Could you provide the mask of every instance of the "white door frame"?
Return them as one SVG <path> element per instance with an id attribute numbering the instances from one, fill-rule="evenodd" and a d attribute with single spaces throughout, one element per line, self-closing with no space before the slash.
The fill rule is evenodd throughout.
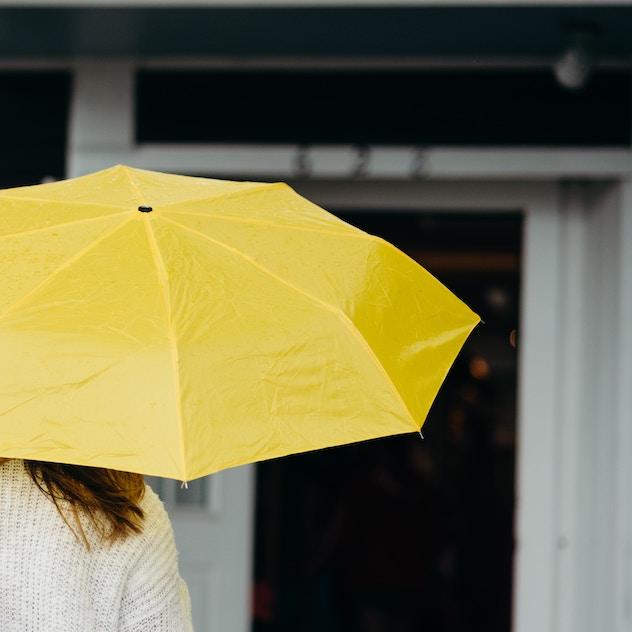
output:
<path id="1" fill-rule="evenodd" d="M 331 182 L 328 186 L 307 182 L 298 190 L 322 206 L 336 209 L 355 208 L 382 210 L 390 208 L 414 211 L 423 210 L 489 212 L 521 211 L 524 217 L 523 234 L 521 309 L 519 333 L 519 377 L 517 415 L 516 496 L 513 632 L 553 631 L 552 619 L 555 608 L 557 517 L 557 480 L 559 476 L 557 454 L 559 447 L 557 412 L 558 383 L 557 368 L 560 348 L 557 338 L 559 316 L 560 262 L 558 247 L 560 224 L 558 185 L 551 183 L 446 181 L 442 182 Z"/>
<path id="2" fill-rule="evenodd" d="M 631 629 L 632 613 L 632 501 L 632 431 L 630 425 L 632 370 L 632 333 L 625 328 L 632 319 L 632 187 L 627 179 L 632 167 L 632 153 L 626 150 L 460 149 L 373 148 L 359 163 L 352 147 L 319 147 L 309 151 L 310 175 L 320 179 L 297 184 L 299 191 L 327 208 L 392 208 L 418 210 L 522 211 L 524 215 L 521 315 L 519 358 L 516 537 L 513 632 L 593 632 L 598 629 L 620 632 Z M 76 64 L 68 147 L 67 177 L 119 163 L 157 170 L 205 173 L 219 178 L 245 172 L 252 177 L 290 179 L 306 172 L 297 147 L 200 146 L 164 145 L 136 146 L 133 141 L 133 73 L 139 64 L 131 60 L 105 61 L 78 60 Z M 559 183 L 560 178 L 611 178 L 607 184 Z M 254 504 L 253 477 L 248 473 L 241 489 Z M 241 578 L 244 610 L 248 608 L 248 574 Z M 245 623 L 225 632 L 246 632 Z M 248 524 L 249 551 L 254 529 Z M 606 323 L 612 333 L 602 332 Z"/>
<path id="3" fill-rule="evenodd" d="M 516 500 L 513 611 L 513 632 L 591 632 L 598 630 L 621 632 L 632 630 L 632 348 L 632 183 L 622 179 L 603 182 L 507 181 L 500 178 L 483 181 L 355 181 L 304 182 L 297 185 L 298 191 L 326 208 L 376 210 L 521 211 L 524 215 L 518 386 Z"/>

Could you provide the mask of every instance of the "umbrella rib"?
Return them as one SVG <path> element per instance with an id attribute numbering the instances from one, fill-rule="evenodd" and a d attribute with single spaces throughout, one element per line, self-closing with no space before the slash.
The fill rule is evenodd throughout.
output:
<path id="1" fill-rule="evenodd" d="M 76 220 L 50 225 L 43 227 L 19 232 L 9 233 L 0 236 L 0 240 L 17 236 L 22 236 L 53 229 L 63 227 L 90 222 L 129 213 L 129 211 L 121 211 L 121 212 Z"/>
<path id="2" fill-rule="evenodd" d="M 218 219 L 225 220 L 229 222 L 271 226 L 279 228 L 285 228 L 302 231 L 313 232 L 338 236 L 347 236 L 360 239 L 371 240 L 375 238 L 371 235 L 355 227 L 346 228 L 340 231 L 330 230 L 326 230 L 319 228 L 288 224 L 286 225 L 266 220 L 257 220 L 250 218 L 240 218 L 216 214 L 210 214 L 196 213 L 184 211 L 167 211 L 171 214 L 183 215 L 201 217 L 208 219 Z"/>
<path id="3" fill-rule="evenodd" d="M 105 232 L 100 236 L 65 261 L 59 266 L 48 276 L 28 292 L 6 308 L 0 315 L 0 321 L 4 318 L 16 307 L 21 304 L 51 280 L 61 271 L 76 261 L 87 252 L 119 229 L 134 218 L 134 216 L 130 216 L 122 222 L 118 224 L 110 230 Z"/>
<path id="4" fill-rule="evenodd" d="M 129 170 L 127 166 L 121 166 L 124 171 L 129 182 L 138 197 L 138 202 L 142 204 L 146 203 L 145 197 L 137 184 L 133 179 Z"/>
<path id="5" fill-rule="evenodd" d="M 0 190 L 0 201 L 5 200 L 16 201 L 20 202 L 22 201 L 44 203 L 51 203 L 51 202 L 74 206 L 96 206 L 106 208 L 115 208 L 120 210 L 126 208 L 122 205 L 88 202 L 73 200 L 60 200 L 45 198 L 41 198 L 22 196 L 15 196 L 3 194 Z"/>
<path id="6" fill-rule="evenodd" d="M 166 204 L 160 206 L 161 210 L 170 208 L 171 207 L 189 203 L 212 202 L 232 197 L 238 197 L 242 195 L 247 195 L 251 193 L 256 193 L 266 189 L 271 189 L 282 188 L 288 185 L 282 182 L 276 183 L 265 183 L 259 186 L 242 189 L 234 190 L 214 195 L 207 195 L 200 197 L 194 197 Z"/>
<path id="7" fill-rule="evenodd" d="M 236 254 L 264 272 L 314 302 L 331 311 L 340 318 L 364 348 L 369 356 L 377 366 L 392 389 L 396 397 L 409 417 L 415 431 L 419 431 L 419 426 L 412 415 L 401 394 L 398 390 L 390 376 L 362 333 L 355 325 L 344 311 L 338 307 L 332 305 L 313 295 L 302 288 L 287 281 L 241 251 L 192 228 L 174 221 L 166 217 L 162 217 L 161 219 L 193 233 Z"/>
<path id="8" fill-rule="evenodd" d="M 180 441 L 180 451 L 182 463 L 183 480 L 186 482 L 186 465 L 184 449 L 184 443 L 183 422 L 181 402 L 181 390 L 179 374 L 179 358 L 177 340 L 172 320 L 172 313 L 169 286 L 169 281 L 165 265 L 158 246 L 153 228 L 150 220 L 144 223 L 158 278 L 163 291 L 163 298 L 167 315 L 169 340 L 170 340 L 172 363 L 172 370 L 175 390 L 176 404 Z"/>

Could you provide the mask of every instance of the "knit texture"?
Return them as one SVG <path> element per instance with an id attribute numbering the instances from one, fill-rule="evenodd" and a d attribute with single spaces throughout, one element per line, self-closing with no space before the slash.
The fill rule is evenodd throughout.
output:
<path id="1" fill-rule="evenodd" d="M 132 534 L 122 541 L 111 544 L 104 543 L 86 517 L 81 514 L 81 522 L 92 550 L 88 552 L 81 538 L 77 540 L 58 512 L 51 499 L 43 494 L 29 476 L 22 459 L 12 459 L 0 465 L 0 631 L 5 632 L 193 632 L 189 591 L 178 570 L 178 556 L 171 523 L 162 501 L 148 484 L 141 504 L 146 516 L 141 534 Z M 80 537 L 70 505 L 58 500 L 71 527 Z"/>

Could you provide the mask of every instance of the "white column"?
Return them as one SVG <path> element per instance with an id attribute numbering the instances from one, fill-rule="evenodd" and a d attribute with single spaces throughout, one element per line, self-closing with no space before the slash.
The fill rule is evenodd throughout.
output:
<path id="1" fill-rule="evenodd" d="M 559 357 L 556 367 L 556 398 L 555 419 L 556 483 L 554 491 L 556 499 L 555 534 L 554 546 L 555 560 L 552 629 L 556 632 L 575 632 L 578 533 L 579 469 L 581 465 L 579 457 L 579 445 L 581 433 L 582 399 L 583 382 L 585 378 L 586 348 L 581 342 L 587 328 L 585 282 L 588 262 L 586 256 L 587 224 L 586 198 L 589 190 L 586 184 L 572 183 L 560 188 L 560 227 L 558 245 L 559 268 L 557 342 Z"/>
<path id="2" fill-rule="evenodd" d="M 615 399 L 617 462 L 615 540 L 615 579 L 614 600 L 615 612 L 614 631 L 621 632 L 632 630 L 632 180 L 627 180 L 621 184 L 621 201 L 617 239 L 618 243 L 617 253 L 619 277 L 619 289 L 615 307 L 617 314 L 618 328 L 616 346 L 619 351 L 616 358 Z"/>
<path id="3" fill-rule="evenodd" d="M 628 632 L 632 629 L 632 181 L 595 184 L 585 182 L 560 185 L 558 199 L 533 204 L 526 215 L 519 376 L 519 440 L 518 444 L 514 632 L 592 632 L 599 631 Z"/>
<path id="4" fill-rule="evenodd" d="M 535 199 L 526 211 L 523 235 L 523 252 L 521 306 L 521 319 L 519 334 L 518 438 L 516 460 L 516 495 L 513 630 L 517 632 L 553 632 L 553 617 L 555 602 L 555 575 L 556 485 L 556 422 L 558 339 L 559 251 L 559 218 L 558 201 L 554 189 Z"/>
<path id="5" fill-rule="evenodd" d="M 555 373 L 555 457 L 556 461 L 555 500 L 555 568 L 552 598 L 552 622 L 547 629 L 553 632 L 592 632 L 599 630 L 622 632 L 632 630 L 632 329 L 632 182 L 566 185 L 561 202 L 561 218 L 558 256 L 560 260 L 558 289 L 559 318 L 555 343 L 559 357 Z"/>
<path id="6" fill-rule="evenodd" d="M 75 65 L 73 91 L 70 112 L 66 170 L 66 177 L 73 177 L 120 162 L 121 156 L 131 154 L 134 141 L 134 64 L 128 60 L 109 60 L 82 60 Z"/>

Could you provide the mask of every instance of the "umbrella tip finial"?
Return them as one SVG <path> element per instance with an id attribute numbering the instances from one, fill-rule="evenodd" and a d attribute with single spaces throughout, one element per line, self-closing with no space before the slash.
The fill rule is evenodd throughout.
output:
<path id="1" fill-rule="evenodd" d="M 184 487 L 186 489 L 188 489 L 188 486 L 187 481 L 183 481 L 182 480 L 180 489 L 182 489 Z"/>
<path id="2" fill-rule="evenodd" d="M 422 433 L 421 428 L 419 431 L 419 432 L 420 437 L 423 441 L 424 437 Z"/>

